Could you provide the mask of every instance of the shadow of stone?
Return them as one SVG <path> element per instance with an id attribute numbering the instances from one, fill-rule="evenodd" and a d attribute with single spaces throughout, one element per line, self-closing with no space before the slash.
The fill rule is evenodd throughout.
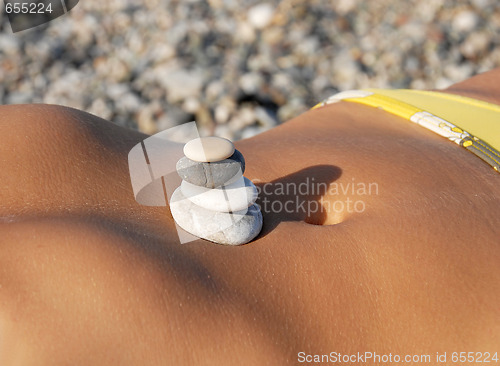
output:
<path id="1" fill-rule="evenodd" d="M 264 220 L 264 225 L 259 237 L 263 237 L 269 233 L 283 221 L 303 221 L 311 224 L 322 225 L 327 219 L 328 211 L 324 209 L 321 203 L 321 199 L 327 192 L 330 184 L 335 181 L 341 176 L 342 172 L 341 168 L 333 165 L 318 165 L 309 167 L 270 182 L 255 182 L 259 192 L 259 197 L 256 203 L 260 206 Z"/>

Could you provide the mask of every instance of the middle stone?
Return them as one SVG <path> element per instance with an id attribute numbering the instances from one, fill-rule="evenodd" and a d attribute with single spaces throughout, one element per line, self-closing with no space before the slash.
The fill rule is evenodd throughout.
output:
<path id="1" fill-rule="evenodd" d="M 225 212 L 234 212 L 242 210 L 254 204 L 258 196 L 258 192 L 256 186 L 248 179 L 242 176 L 234 182 L 217 188 L 212 189 L 195 185 L 185 181 L 182 182 L 180 188 L 183 195 L 190 201 L 196 205 L 212 211 Z"/>
<path id="2" fill-rule="evenodd" d="M 240 178 L 243 174 L 245 170 L 245 161 L 243 156 L 238 150 L 234 150 L 234 153 L 229 157 L 223 160 L 215 162 L 198 162 L 190 159 L 184 156 L 176 163 L 176 169 L 181 179 L 198 186 L 209 188 L 214 188 L 231 183 Z"/>

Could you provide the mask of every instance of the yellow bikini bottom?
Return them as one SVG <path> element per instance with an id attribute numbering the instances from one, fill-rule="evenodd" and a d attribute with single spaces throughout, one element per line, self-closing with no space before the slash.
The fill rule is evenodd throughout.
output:
<path id="1" fill-rule="evenodd" d="M 398 90 L 367 89 L 342 92 L 334 95 L 312 108 L 314 109 L 329 104 L 344 101 L 359 103 L 378 108 L 399 116 L 418 124 L 456 143 L 470 151 L 492 166 L 496 171 L 500 173 L 500 106 L 471 98 L 440 92 L 412 90 Z"/>

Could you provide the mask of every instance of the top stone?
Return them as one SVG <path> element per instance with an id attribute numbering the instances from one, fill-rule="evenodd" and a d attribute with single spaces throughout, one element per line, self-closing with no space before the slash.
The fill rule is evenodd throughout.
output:
<path id="1" fill-rule="evenodd" d="M 235 149 L 233 143 L 230 141 L 220 137 L 212 136 L 210 137 L 205 137 L 194 139 L 185 144 L 183 151 L 185 156 L 190 159 L 197 162 L 215 162 L 223 160 L 233 155 Z"/>

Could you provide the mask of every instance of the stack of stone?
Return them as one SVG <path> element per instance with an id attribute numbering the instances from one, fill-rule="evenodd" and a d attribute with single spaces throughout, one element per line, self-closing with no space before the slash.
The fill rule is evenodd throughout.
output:
<path id="1" fill-rule="evenodd" d="M 258 194 L 256 187 L 250 180 L 243 176 L 245 168 L 245 161 L 243 156 L 230 141 L 219 137 L 204 137 L 189 141 L 184 147 L 184 156 L 177 162 L 176 169 L 182 180 L 181 186 L 174 191 L 170 201 L 171 212 L 174 219 L 179 226 L 186 231 L 198 237 L 221 244 L 232 245 L 239 245 L 249 242 L 257 236 L 262 228 L 263 220 L 259 207 L 255 204 Z"/>

